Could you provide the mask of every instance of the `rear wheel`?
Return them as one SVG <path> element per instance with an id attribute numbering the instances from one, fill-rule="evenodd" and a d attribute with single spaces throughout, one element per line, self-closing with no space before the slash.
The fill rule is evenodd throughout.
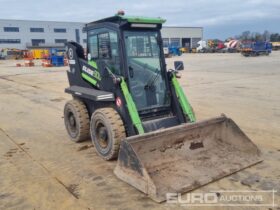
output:
<path id="1" fill-rule="evenodd" d="M 97 153 L 101 156 L 106 160 L 111 160 L 117 158 L 118 153 L 121 140 L 126 137 L 125 132 L 124 126 L 119 114 L 112 108 L 102 108 L 95 111 L 91 117 L 90 130 L 92 141 L 96 149 Z"/>
<path id="2" fill-rule="evenodd" d="M 66 129 L 72 141 L 76 142 L 80 142 L 89 139 L 89 115 L 85 105 L 82 101 L 76 99 L 68 101 L 65 105 L 64 110 L 64 121 Z"/>

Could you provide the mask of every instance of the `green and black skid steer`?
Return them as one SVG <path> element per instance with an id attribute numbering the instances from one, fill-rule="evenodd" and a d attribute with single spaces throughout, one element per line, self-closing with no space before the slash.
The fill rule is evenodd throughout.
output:
<path id="1" fill-rule="evenodd" d="M 70 86 L 64 90 L 73 96 L 73 100 L 67 102 L 64 109 L 64 118 L 66 129 L 71 139 L 76 143 L 91 138 L 96 152 L 106 160 L 118 159 L 114 172 L 117 177 L 145 193 L 158 203 L 166 200 L 166 193 L 181 193 L 189 191 L 255 164 L 261 161 L 261 155 L 260 151 L 232 120 L 224 115 L 214 118 L 197 122 L 193 110 L 178 81 L 178 71 L 184 68 L 183 62 L 179 61 L 174 63 L 175 69 L 167 70 L 163 50 L 163 44 L 160 30 L 165 20 L 160 18 L 151 18 L 127 16 L 121 13 L 117 15 L 86 24 L 84 29 L 87 34 L 87 48 L 85 52 L 81 45 L 75 42 L 68 42 L 66 47 L 69 64 L 68 77 Z"/>

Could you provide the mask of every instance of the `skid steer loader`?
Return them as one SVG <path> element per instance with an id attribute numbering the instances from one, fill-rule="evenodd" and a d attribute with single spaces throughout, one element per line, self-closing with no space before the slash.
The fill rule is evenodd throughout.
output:
<path id="1" fill-rule="evenodd" d="M 76 143 L 91 138 L 97 153 L 106 160 L 118 159 L 114 172 L 117 177 L 145 193 L 158 203 L 166 200 L 166 193 L 180 193 L 189 191 L 255 164 L 261 161 L 260 152 L 256 146 L 240 129 L 232 120 L 224 116 L 196 122 L 195 115 L 178 81 L 177 71 L 184 69 L 183 62 L 175 62 L 175 70 L 167 70 L 164 57 L 162 40 L 160 30 L 165 20 L 157 18 L 134 17 L 117 14 L 117 15 L 86 24 L 85 31 L 87 35 L 87 55 L 80 45 L 74 42 L 67 42 L 67 56 L 69 60 L 69 69 L 67 73 L 70 85 L 65 92 L 73 95 L 73 100 L 67 102 L 64 109 L 64 119 L 66 128 L 71 139 Z"/>

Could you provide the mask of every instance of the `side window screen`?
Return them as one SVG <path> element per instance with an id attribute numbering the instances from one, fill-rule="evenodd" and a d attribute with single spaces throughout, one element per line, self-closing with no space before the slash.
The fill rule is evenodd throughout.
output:
<path id="1" fill-rule="evenodd" d="M 111 47 L 110 45 L 111 49 L 111 56 L 113 57 L 118 56 L 118 40 L 117 33 L 113 32 L 110 32 L 110 41 Z"/>
<path id="2" fill-rule="evenodd" d="M 104 59 L 112 57 L 109 55 L 111 54 L 110 43 L 109 33 L 103 33 L 98 35 L 99 43 L 99 58 L 103 58 Z"/>
<path id="3" fill-rule="evenodd" d="M 121 74 L 120 69 L 120 61 L 118 45 L 118 36 L 116 32 L 109 32 L 110 38 L 111 57 L 110 65 L 111 71 L 115 74 L 119 75 Z"/>
<path id="4" fill-rule="evenodd" d="M 126 36 L 125 38 L 127 49 L 127 55 L 130 57 L 152 57 L 152 51 L 153 49 L 151 45 L 151 39 L 149 36 L 145 35 L 141 36 Z M 155 39 L 155 38 L 156 37 L 152 38 Z M 155 42 L 154 44 L 156 44 Z"/>
<path id="5" fill-rule="evenodd" d="M 89 53 L 90 53 L 92 58 L 97 58 L 98 56 L 98 44 L 97 35 L 91 35 L 89 38 Z"/>
<path id="6" fill-rule="evenodd" d="M 116 74 L 120 75 L 121 73 L 120 69 L 121 61 L 120 63 L 119 48 L 119 43 L 118 34 L 114 31 L 102 28 L 100 29 L 94 29 L 88 32 L 88 52 L 90 55 L 92 60 L 103 60 L 113 73 Z"/>

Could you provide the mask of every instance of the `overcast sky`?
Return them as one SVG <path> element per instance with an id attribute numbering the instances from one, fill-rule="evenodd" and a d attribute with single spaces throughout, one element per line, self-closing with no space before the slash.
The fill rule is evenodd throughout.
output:
<path id="1" fill-rule="evenodd" d="M 239 34 L 245 30 L 250 30 L 256 32 L 262 32 L 266 30 L 273 32 L 280 32 L 280 0 L 188 0 L 81 0 L 77 1 L 65 0 L 48 0 L 44 1 L 34 0 L 0 0 L 0 19 L 17 19 L 40 20 L 68 21 L 83 22 L 87 22 L 114 15 L 118 9 L 122 9 L 129 15 L 133 15 L 157 17 L 159 16 L 167 19 L 166 26 L 199 26 L 204 27 L 204 38 L 218 38 L 222 39 Z"/>

